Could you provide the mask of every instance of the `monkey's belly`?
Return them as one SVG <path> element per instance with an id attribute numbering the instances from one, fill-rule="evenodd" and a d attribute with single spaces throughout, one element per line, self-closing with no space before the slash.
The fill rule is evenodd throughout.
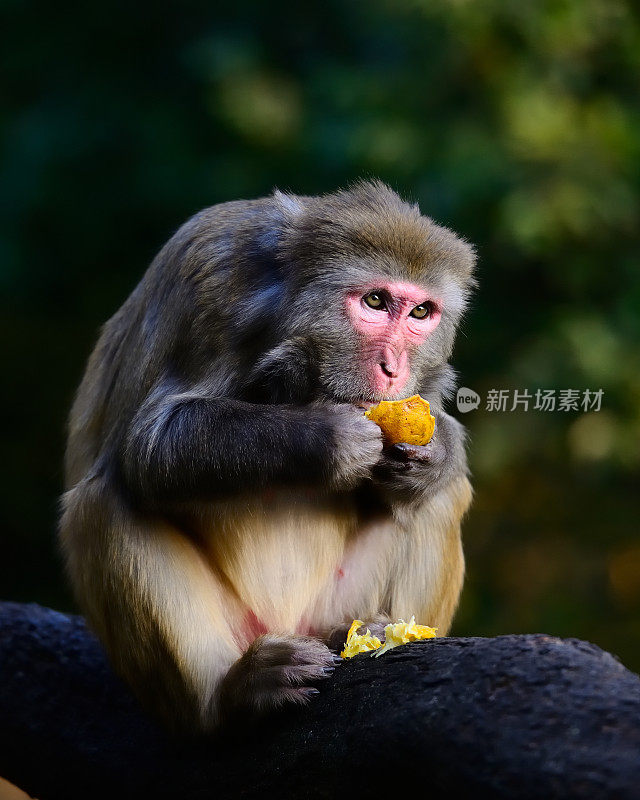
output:
<path id="1" fill-rule="evenodd" d="M 282 492 L 236 503 L 215 504 L 207 508 L 201 531 L 208 558 L 238 602 L 237 617 L 231 623 L 242 630 L 249 641 L 262 632 L 314 633 L 350 617 L 377 613 L 382 601 L 394 538 L 394 526 L 391 520 L 381 519 L 363 525 L 354 506 Z"/>

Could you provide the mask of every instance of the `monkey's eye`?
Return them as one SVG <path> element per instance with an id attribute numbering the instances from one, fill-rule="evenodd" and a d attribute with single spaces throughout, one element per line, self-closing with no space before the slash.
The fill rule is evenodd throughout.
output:
<path id="1" fill-rule="evenodd" d="M 378 292 L 371 292 L 363 298 L 364 301 L 370 308 L 378 310 L 383 310 L 385 307 L 384 299 L 382 297 Z"/>
<path id="2" fill-rule="evenodd" d="M 417 306 L 410 312 L 410 316 L 419 319 L 423 319 L 431 315 L 432 309 L 430 303 L 424 303 Z"/>

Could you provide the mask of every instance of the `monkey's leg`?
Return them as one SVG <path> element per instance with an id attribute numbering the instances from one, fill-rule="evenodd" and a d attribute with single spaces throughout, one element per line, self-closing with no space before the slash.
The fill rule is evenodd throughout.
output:
<path id="1" fill-rule="evenodd" d="M 116 670 L 132 685 L 142 702 L 178 727 L 208 730 L 225 714 L 237 709 L 261 712 L 290 702 L 305 703 L 318 691 L 310 684 L 333 672 L 334 657 L 325 644 L 317 639 L 302 636 L 267 634 L 259 637 L 245 650 L 243 623 L 247 609 L 216 574 L 197 546 L 184 534 L 169 524 L 134 515 L 101 478 L 83 482 L 65 495 L 61 537 L 74 587 L 88 618 L 105 645 Z"/>
<path id="2" fill-rule="evenodd" d="M 232 633 L 235 620 L 242 619 L 236 602 L 214 574 L 196 546 L 177 529 L 165 523 L 134 515 L 110 488 L 107 480 L 100 477 L 82 482 L 64 496 L 64 512 L 61 523 L 61 537 L 69 570 L 80 604 L 105 645 L 114 667 L 133 687 L 144 705 L 158 712 L 175 726 L 195 730 L 212 728 L 218 717 L 218 686 L 229 668 L 242 652 Z"/>
<path id="3" fill-rule="evenodd" d="M 417 512 L 399 522 L 406 530 L 399 540 L 393 576 L 390 583 L 389 612 L 393 619 L 409 619 L 414 613 L 418 622 L 436 627 L 440 636 L 447 634 L 459 599 L 464 575 L 464 559 L 460 535 L 461 521 L 470 504 L 472 495 L 471 485 L 465 476 L 459 476 L 448 484 L 446 488 L 427 500 Z"/>

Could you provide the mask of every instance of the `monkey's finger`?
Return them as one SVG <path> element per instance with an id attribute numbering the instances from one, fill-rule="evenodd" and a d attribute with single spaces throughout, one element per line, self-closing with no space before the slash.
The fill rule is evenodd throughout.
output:
<path id="1" fill-rule="evenodd" d="M 269 691 L 259 691 L 252 699 L 252 704 L 258 713 L 263 713 L 286 706 L 291 705 L 303 706 L 307 704 L 320 694 L 319 690 L 313 687 L 304 687 L 284 686 L 275 690 Z"/>
<path id="2" fill-rule="evenodd" d="M 310 639 L 307 643 L 306 647 L 303 645 L 295 649 L 289 662 L 286 666 L 295 669 L 303 669 L 308 668 L 333 671 L 335 666 L 334 655 L 324 643 L 317 640 Z"/>
<path id="3" fill-rule="evenodd" d="M 331 677 L 335 670 L 335 666 L 324 666 L 308 664 L 307 665 L 286 667 L 282 671 L 281 678 L 281 682 L 293 685 L 302 685 Z"/>
<path id="4" fill-rule="evenodd" d="M 284 687 L 295 686 L 307 686 L 312 683 L 331 677 L 335 670 L 334 666 L 330 667 L 308 664 L 298 666 L 274 667 L 263 670 L 253 676 L 252 683 L 253 690 L 257 692 L 275 692 Z"/>
<path id="5" fill-rule="evenodd" d="M 395 460 L 403 462 L 414 461 L 428 462 L 432 460 L 434 455 L 434 450 L 431 443 L 425 446 L 413 445 L 405 443 L 399 443 L 393 445 L 388 451 L 388 455 Z"/>

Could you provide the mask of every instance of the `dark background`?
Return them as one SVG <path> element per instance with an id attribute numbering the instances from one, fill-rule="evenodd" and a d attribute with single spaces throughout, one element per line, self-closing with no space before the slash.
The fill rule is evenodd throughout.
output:
<path id="1" fill-rule="evenodd" d="M 640 23 L 632 3 L 621 0 L 570 0 L 528 3 L 461 0 L 214 2 L 43 3 L 5 0 L 0 7 L 2 98 L 0 277 L 4 384 L 2 413 L 0 597 L 74 608 L 54 546 L 65 418 L 98 328 L 122 303 L 157 250 L 187 216 L 214 202 L 265 195 L 275 186 L 306 194 L 330 191 L 360 176 L 378 176 L 478 245 L 480 288 L 459 337 L 454 359 L 463 384 L 481 393 L 483 404 L 463 418 L 471 433 L 470 454 L 477 496 L 464 530 L 469 573 L 454 633 L 477 635 L 539 631 L 591 639 L 640 670 L 640 541 L 638 537 L 640 457 L 640 272 L 638 267 Z M 493 389 L 604 389 L 603 409 L 597 412 L 488 412 L 485 395 Z"/>

